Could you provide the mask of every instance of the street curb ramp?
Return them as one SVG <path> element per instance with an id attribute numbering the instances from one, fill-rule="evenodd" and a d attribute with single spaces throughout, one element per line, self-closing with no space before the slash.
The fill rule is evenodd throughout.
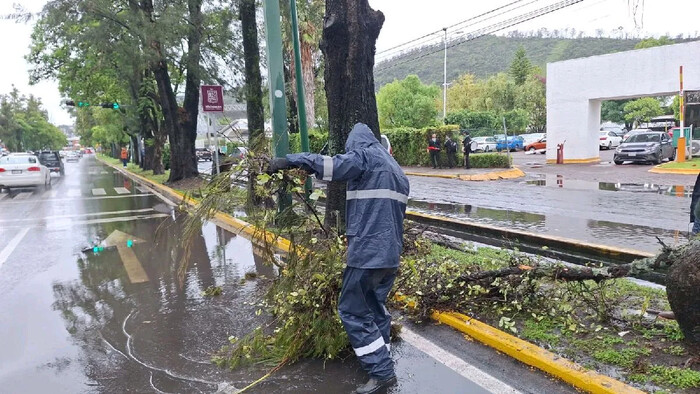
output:
<path id="1" fill-rule="evenodd" d="M 640 394 L 644 392 L 612 378 L 587 369 L 535 345 L 520 339 L 472 318 L 459 313 L 434 311 L 430 317 L 434 320 L 450 326 L 482 343 L 506 354 L 522 362 L 555 376 L 581 390 L 596 394 Z M 124 175 L 157 191 L 166 197 L 193 208 L 200 203 L 177 191 L 166 186 L 155 182 L 97 158 L 100 162 L 111 167 Z M 234 229 L 249 236 L 262 234 L 256 227 L 246 222 L 221 212 L 217 212 L 214 217 Z M 289 253 L 291 249 L 291 242 L 266 231 L 266 239 L 275 241 L 278 248 L 284 252 Z M 398 295 L 399 299 L 405 297 Z"/>

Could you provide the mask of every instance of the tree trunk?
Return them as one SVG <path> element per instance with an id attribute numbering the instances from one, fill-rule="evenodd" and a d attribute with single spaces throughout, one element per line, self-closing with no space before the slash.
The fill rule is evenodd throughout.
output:
<path id="1" fill-rule="evenodd" d="M 260 69 L 260 59 L 256 15 L 256 0 L 241 0 L 239 15 L 242 27 L 245 75 L 245 94 L 247 113 L 249 140 L 249 147 L 255 157 L 259 157 L 265 150 L 264 117 L 264 112 L 261 74 Z M 253 205 L 257 205 L 261 202 L 254 192 L 256 172 L 249 168 L 248 187 L 248 200 Z"/>
<path id="2" fill-rule="evenodd" d="M 313 48 L 313 44 L 305 41 L 306 40 L 301 40 L 300 48 L 301 52 L 302 74 L 304 88 L 305 104 L 307 125 L 310 129 L 316 126 L 315 114 L 315 78 L 314 69 Z"/>
<path id="3" fill-rule="evenodd" d="M 200 87 L 200 73 L 202 26 L 202 0 L 188 0 L 188 6 L 190 27 L 187 38 L 188 46 L 186 57 L 186 76 L 183 108 L 179 112 L 179 134 L 170 134 L 171 159 L 169 182 L 174 182 L 188 178 L 196 177 L 198 173 L 197 159 L 195 152 L 195 142 L 197 134 L 197 122 L 199 109 Z"/>
<path id="4" fill-rule="evenodd" d="M 669 270 L 666 282 L 667 295 L 671 308 L 687 342 L 691 345 L 696 352 L 700 349 L 700 308 L 697 304 L 700 300 L 700 242 L 696 241 L 690 243 L 683 253 L 674 258 L 674 262 Z"/>
<path id="5" fill-rule="evenodd" d="M 384 16 L 381 12 L 371 9 L 367 0 L 327 0 L 321 45 L 321 49 L 325 57 L 326 64 L 324 77 L 328 108 L 329 124 L 329 146 L 331 155 L 343 151 L 348 134 L 355 123 L 361 122 L 367 124 L 379 139 L 380 134 L 376 103 L 373 73 L 376 41 L 384 21 Z M 335 227 L 337 219 L 335 213 L 340 212 L 340 220 L 344 221 L 346 189 L 345 183 L 333 182 L 328 185 L 325 225 Z"/>

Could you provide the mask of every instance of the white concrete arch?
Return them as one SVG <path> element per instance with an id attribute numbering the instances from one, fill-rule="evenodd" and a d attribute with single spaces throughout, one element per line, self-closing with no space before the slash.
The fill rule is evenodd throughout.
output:
<path id="1" fill-rule="evenodd" d="M 677 94 L 679 87 L 679 66 L 684 66 L 684 90 L 700 90 L 700 41 L 623 52 L 599 56 L 569 60 L 547 64 L 547 163 L 556 162 L 556 145 L 565 141 L 564 150 L 565 163 L 587 163 L 599 161 L 599 135 L 601 102 L 606 100 Z"/>

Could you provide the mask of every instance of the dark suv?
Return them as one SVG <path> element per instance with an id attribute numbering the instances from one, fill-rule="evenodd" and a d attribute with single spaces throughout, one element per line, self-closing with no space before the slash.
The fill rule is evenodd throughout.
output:
<path id="1" fill-rule="evenodd" d="M 37 154 L 37 155 L 41 164 L 47 167 L 51 172 L 55 172 L 60 173 L 61 177 L 65 175 L 64 165 L 61 159 L 60 155 L 58 151 L 43 151 Z"/>

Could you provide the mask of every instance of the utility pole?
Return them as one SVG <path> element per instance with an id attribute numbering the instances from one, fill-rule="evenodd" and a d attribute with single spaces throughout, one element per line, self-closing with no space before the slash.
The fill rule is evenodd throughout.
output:
<path id="1" fill-rule="evenodd" d="M 308 127 L 306 119 L 305 96 L 304 92 L 299 38 L 298 21 L 296 5 L 296 0 L 290 0 L 290 6 L 292 30 L 293 45 L 295 60 L 296 86 L 297 92 L 297 110 L 300 132 L 301 148 L 302 152 L 309 152 L 309 146 Z M 311 178 L 307 176 L 305 184 L 305 191 L 308 196 L 312 187 Z"/>
<path id="2" fill-rule="evenodd" d="M 273 146 L 275 157 L 284 157 L 289 151 L 289 137 L 287 128 L 286 109 L 283 67 L 281 24 L 279 0 L 263 0 L 268 69 L 270 110 L 272 114 Z M 282 193 L 279 197 L 279 211 L 283 210 L 291 205 L 291 195 Z"/>
<path id="3" fill-rule="evenodd" d="M 444 69 L 443 92 L 443 122 L 446 117 L 446 112 L 447 92 L 447 74 L 446 76 L 447 70 L 447 28 L 443 28 L 444 34 Z"/>

